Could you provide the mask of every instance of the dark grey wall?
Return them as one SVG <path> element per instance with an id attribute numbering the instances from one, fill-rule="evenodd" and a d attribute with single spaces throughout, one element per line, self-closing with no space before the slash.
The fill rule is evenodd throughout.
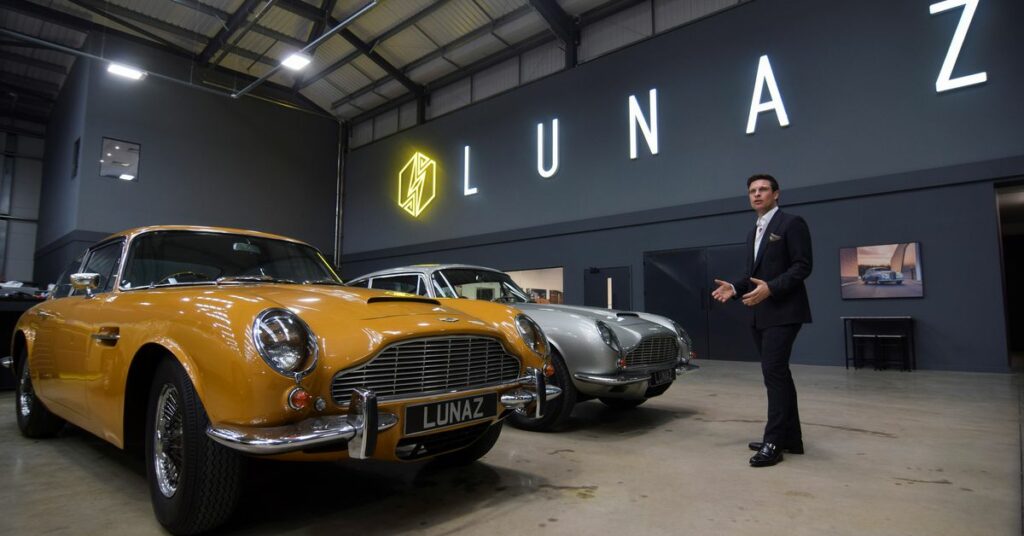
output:
<path id="1" fill-rule="evenodd" d="M 1024 107 L 1017 105 L 1024 78 L 1022 66 L 1024 3 L 1012 0 L 985 0 L 977 11 L 954 75 L 988 71 L 988 84 L 937 94 L 934 85 L 962 10 L 929 15 L 927 2 L 838 2 L 758 0 L 687 26 L 353 151 L 347 164 L 344 252 L 348 254 L 518 228 L 726 198 L 735 195 L 736 180 L 764 170 L 785 178 L 789 189 L 995 159 L 1023 154 L 1019 126 L 1024 123 Z M 416 220 L 395 204 L 398 171 L 416 149 L 437 159 L 441 180 L 437 200 Z M 780 129 L 772 112 L 760 115 L 756 135 L 744 134 L 759 59 L 768 53 L 792 124 Z M 645 111 L 650 87 L 658 90 L 660 154 L 651 157 L 642 143 L 638 160 L 629 160 L 627 97 L 635 93 Z M 561 166 L 555 178 L 541 179 L 536 172 L 536 123 L 560 119 Z M 481 193 L 467 198 L 462 195 L 462 147 L 472 146 L 471 177 Z"/>
<path id="2" fill-rule="evenodd" d="M 985 182 L 834 200 L 787 203 L 789 198 L 783 181 L 782 209 L 804 216 L 811 227 L 815 261 L 813 274 L 807 282 L 815 322 L 805 327 L 794 350 L 794 363 L 843 365 L 843 331 L 840 316 L 875 315 L 913 315 L 917 324 L 918 366 L 926 369 L 1007 371 L 1005 328 L 1002 321 L 1002 286 L 997 252 L 999 239 L 992 183 Z M 633 303 L 635 309 L 644 309 L 643 252 L 741 243 L 754 219 L 752 211 L 737 212 L 594 231 L 572 232 L 553 236 L 463 247 L 455 245 L 427 252 L 345 262 L 343 272 L 346 279 L 381 268 L 416 263 L 461 262 L 491 266 L 506 270 L 564 266 L 566 301 L 582 304 L 584 271 L 589 267 L 631 266 Z M 921 242 L 925 299 L 845 300 L 840 299 L 839 247 L 911 241 Z"/>
<path id="3" fill-rule="evenodd" d="M 88 66 L 88 96 L 83 108 L 65 111 L 84 115 L 81 165 L 70 229 L 65 223 L 59 233 L 49 233 L 38 245 L 52 257 L 68 258 L 67 248 L 80 248 L 79 240 L 60 239 L 73 231 L 102 235 L 137 226 L 160 224 L 194 224 L 245 228 L 277 233 L 305 240 L 330 253 L 333 243 L 337 166 L 337 124 L 332 120 L 251 98 L 235 100 L 151 77 L 135 82 L 109 75 L 103 63 L 78 60 Z M 101 41 L 90 43 L 93 51 L 128 64 L 188 80 L 190 62 L 108 36 Z M 138 180 L 130 182 L 99 176 L 102 137 L 134 142 L 142 145 Z M 36 277 L 45 282 L 56 276 L 63 263 L 42 264 Z M 68 183 L 56 174 L 57 189 Z"/>
<path id="4" fill-rule="evenodd" d="M 81 151 L 78 158 L 78 174 L 73 176 L 73 153 L 75 141 L 83 138 L 85 130 L 85 116 L 90 70 L 84 61 L 76 61 L 67 77 L 55 104 L 48 124 L 42 175 L 34 273 L 34 278 L 41 286 L 52 281 L 59 271 L 77 255 L 76 246 L 63 244 L 56 248 L 47 246 L 55 243 L 75 230 L 79 210 L 78 193 L 82 181 L 84 157 Z"/>
<path id="5" fill-rule="evenodd" d="M 994 185 L 1024 174 L 1024 107 L 1017 105 L 1024 77 L 1023 3 L 1008 0 L 983 0 L 970 28 L 953 76 L 987 71 L 987 84 L 937 94 L 934 84 L 962 10 L 932 16 L 926 2 L 834 2 L 757 0 L 356 150 L 349 155 L 345 184 L 343 273 L 346 278 L 385 267 L 424 262 L 467 262 L 510 270 L 564 266 L 566 301 L 582 304 L 583 271 L 589 267 L 630 266 L 634 308 L 644 309 L 643 252 L 740 243 L 754 218 L 743 195 L 745 178 L 755 172 L 772 172 L 783 182 L 783 208 L 806 217 L 812 228 L 816 265 L 808 284 L 815 321 L 799 337 L 794 362 L 842 365 L 842 315 L 913 315 L 917 323 L 918 366 L 929 369 L 1007 371 L 1007 346 Z M 919 299 L 842 301 L 839 292 L 839 247 L 920 241 L 926 297 Z M 437 200 L 416 220 L 396 206 L 397 172 L 415 150 L 437 159 L 440 179 Z M 792 125 L 780 129 L 772 113 L 760 115 L 756 135 L 744 134 L 759 55 L 769 54 Z M 639 160 L 628 160 L 628 95 L 635 94 L 646 111 L 648 88 L 658 89 L 660 155 L 650 156 L 641 142 Z M 549 180 L 537 176 L 535 127 L 557 116 L 560 120 L 561 159 L 559 173 Z M 462 196 L 462 146 L 472 146 L 471 178 L 480 195 Z"/>

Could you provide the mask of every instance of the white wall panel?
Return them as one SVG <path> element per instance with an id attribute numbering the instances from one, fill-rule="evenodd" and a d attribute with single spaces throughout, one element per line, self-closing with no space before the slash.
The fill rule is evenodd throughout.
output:
<path id="1" fill-rule="evenodd" d="M 581 36 L 581 43 L 578 54 L 580 63 L 585 62 L 652 35 L 651 4 L 646 2 L 599 21 L 582 29 Z"/>
<path id="2" fill-rule="evenodd" d="M 655 32 L 659 33 L 737 4 L 740 0 L 654 0 L 654 18 Z"/>
<path id="3" fill-rule="evenodd" d="M 398 109 L 393 109 L 373 117 L 374 126 L 373 131 L 374 139 L 379 139 L 392 134 L 398 131 Z"/>
<path id="4" fill-rule="evenodd" d="M 519 58 L 515 57 L 478 73 L 473 76 L 472 85 L 472 97 L 475 102 L 515 87 L 519 84 Z"/>
<path id="5" fill-rule="evenodd" d="M 373 120 L 371 119 L 357 124 L 352 128 L 350 142 L 350 147 L 356 147 L 368 143 L 373 140 Z"/>
<path id="6" fill-rule="evenodd" d="M 528 51 L 521 55 L 521 83 L 532 81 L 564 69 L 565 65 L 565 53 L 560 42 L 555 41 Z"/>
<path id="7" fill-rule="evenodd" d="M 399 129 L 401 130 L 417 125 L 416 121 L 417 105 L 416 100 L 405 104 L 400 107 L 399 114 Z"/>
<path id="8" fill-rule="evenodd" d="M 8 231 L 6 255 L 2 277 L 6 280 L 33 281 L 34 260 L 37 224 L 33 222 L 8 221 Z"/>
<path id="9" fill-rule="evenodd" d="M 434 118 L 467 105 L 471 103 L 471 79 L 467 77 L 454 83 L 437 90 L 432 94 L 427 113 L 428 118 Z"/>

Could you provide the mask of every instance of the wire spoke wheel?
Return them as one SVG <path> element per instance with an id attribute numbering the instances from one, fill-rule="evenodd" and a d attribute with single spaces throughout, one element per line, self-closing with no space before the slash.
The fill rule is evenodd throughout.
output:
<path id="1" fill-rule="evenodd" d="M 18 410 L 22 418 L 27 418 L 31 416 L 33 403 L 35 399 L 34 391 L 32 387 L 29 369 L 26 362 L 22 367 L 22 373 L 19 380 L 20 386 L 18 397 Z"/>
<path id="2" fill-rule="evenodd" d="M 163 495 L 168 498 L 173 497 L 178 488 L 183 458 L 183 428 L 182 415 L 180 409 L 180 397 L 177 389 L 172 385 L 165 384 L 162 388 L 156 407 L 156 415 L 157 425 L 154 430 L 154 454 L 152 462 L 155 466 L 158 487 Z"/>

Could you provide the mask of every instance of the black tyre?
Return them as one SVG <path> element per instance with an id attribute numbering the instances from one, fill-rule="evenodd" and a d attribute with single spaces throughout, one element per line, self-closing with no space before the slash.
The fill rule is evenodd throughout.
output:
<path id="1" fill-rule="evenodd" d="M 647 398 L 635 399 L 612 398 L 608 397 L 600 397 L 600 401 L 610 408 L 618 410 L 627 410 L 635 408 L 641 405 L 647 401 Z"/>
<path id="2" fill-rule="evenodd" d="M 481 458 L 489 452 L 496 443 L 502 431 L 503 423 L 499 421 L 491 426 L 473 443 L 467 447 L 453 452 L 441 455 L 436 458 L 437 463 L 444 466 L 462 466 L 470 464 Z"/>
<path id="3" fill-rule="evenodd" d="M 577 393 L 568 370 L 561 355 L 556 351 L 552 351 L 551 361 L 556 373 L 550 380 L 551 384 L 562 389 L 562 393 L 556 398 L 549 401 L 545 407 L 543 417 L 535 418 L 524 412 L 514 412 L 509 418 L 510 423 L 518 428 L 530 431 L 551 431 L 559 429 L 568 419 L 577 401 Z"/>
<path id="4" fill-rule="evenodd" d="M 177 362 L 167 359 L 157 367 L 149 397 L 145 444 L 147 473 L 154 512 L 159 522 L 170 532 L 177 535 L 196 534 L 213 528 L 223 523 L 229 518 L 237 503 L 241 487 L 242 461 L 239 454 L 210 440 L 205 432 L 209 422 L 207 415 L 191 381 Z"/>
<path id="5" fill-rule="evenodd" d="M 53 437 L 63 428 L 65 421 L 48 410 L 40 399 L 36 397 L 31 378 L 26 350 L 22 349 L 16 358 L 18 378 L 15 398 L 17 423 L 22 434 L 30 438 L 42 438 Z"/>

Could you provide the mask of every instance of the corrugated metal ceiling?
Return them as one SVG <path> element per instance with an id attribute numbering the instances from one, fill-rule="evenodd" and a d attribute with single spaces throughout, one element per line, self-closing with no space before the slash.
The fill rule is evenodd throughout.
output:
<path id="1" fill-rule="evenodd" d="M 350 118 L 410 92 L 409 85 L 425 86 L 460 69 L 479 70 L 472 67 L 520 43 L 552 31 L 543 17 L 532 7 L 531 0 L 380 0 L 379 4 L 349 25 L 349 35 L 329 38 L 313 53 L 313 62 L 300 76 L 283 70 L 272 77 L 277 92 L 292 95 L 340 117 Z M 82 47 L 87 33 L 120 32 L 151 41 L 156 46 L 198 56 L 228 24 L 235 14 L 246 5 L 246 0 L 21 0 L 22 7 L 0 6 L 0 26 L 77 48 Z M 238 73 L 240 81 L 263 75 L 291 53 L 313 39 L 312 30 L 323 17 L 324 0 L 257 0 L 249 13 L 229 29 L 227 43 L 214 52 L 213 59 L 221 67 Z M 63 84 L 64 74 L 26 64 L 3 60 L 0 70 L 9 77 L 29 77 L 42 83 Z M 557 0 L 556 5 L 571 17 L 612 4 L 635 4 L 636 0 Z M 368 0 L 336 0 L 332 18 L 321 31 L 364 6 Z M 67 67 L 74 57 L 46 50 L 30 50 L 26 57 Z M 372 49 L 372 57 L 356 51 L 362 46 Z"/>

